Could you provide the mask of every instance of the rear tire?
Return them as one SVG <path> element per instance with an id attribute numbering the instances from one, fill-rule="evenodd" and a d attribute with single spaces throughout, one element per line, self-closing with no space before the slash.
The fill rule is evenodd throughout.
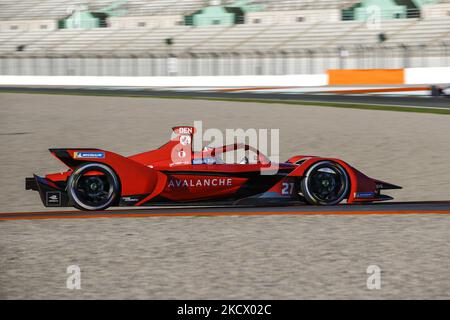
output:
<path id="1" fill-rule="evenodd" d="M 114 171 L 109 166 L 98 163 L 86 163 L 76 168 L 68 179 L 67 188 L 67 194 L 73 206 L 81 210 L 93 211 L 104 210 L 116 203 L 120 195 L 120 184 L 119 179 Z M 102 173 L 97 175 L 91 172 Z"/>
<path id="2" fill-rule="evenodd" d="M 350 181 L 347 173 L 343 167 L 337 163 L 330 161 L 321 161 L 314 164 L 307 170 L 305 177 L 302 180 L 300 186 L 301 192 L 306 201 L 310 204 L 315 205 L 337 205 L 347 197 L 350 189 Z"/>

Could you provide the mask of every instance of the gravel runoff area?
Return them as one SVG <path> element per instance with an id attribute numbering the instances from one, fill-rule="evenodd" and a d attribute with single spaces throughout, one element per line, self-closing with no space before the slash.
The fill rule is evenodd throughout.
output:
<path id="1" fill-rule="evenodd" d="M 0 221 L 0 299 L 27 298 L 271 298 L 277 299 L 324 298 L 450 298 L 450 231 L 450 217 L 443 215 L 427 215 L 381 216 L 289 216 L 112 219 L 12 221 Z M 24 177 L 64 169 L 46 150 L 50 147 L 78 146 L 103 148 L 126 155 L 157 147 L 169 138 L 171 126 L 203 119 L 205 128 L 279 128 L 281 159 L 297 154 L 315 154 L 342 158 L 371 176 L 401 185 L 405 189 L 388 192 L 398 200 L 448 200 L 450 195 L 449 154 L 450 116 L 266 104 L 136 98 L 96 97 L 20 94 L 0 94 L 0 179 L 2 186 L 0 197 L 0 212 L 44 210 L 36 192 L 24 191 Z M 66 267 L 79 264 L 82 275 L 82 290 L 66 289 Z M 381 290 L 367 290 L 368 265 L 378 265 L 382 271 Z"/>

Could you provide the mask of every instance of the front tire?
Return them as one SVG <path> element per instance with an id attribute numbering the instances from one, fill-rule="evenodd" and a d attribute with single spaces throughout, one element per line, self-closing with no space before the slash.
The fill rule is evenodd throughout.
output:
<path id="1" fill-rule="evenodd" d="M 73 206 L 81 210 L 94 211 L 105 210 L 116 202 L 120 195 L 120 184 L 119 179 L 114 171 L 108 166 L 98 163 L 86 163 L 76 168 L 68 179 L 67 188 L 67 194 Z"/>
<path id="2" fill-rule="evenodd" d="M 306 201 L 310 204 L 315 205 L 337 205 L 347 197 L 350 189 L 350 181 L 347 173 L 343 167 L 337 163 L 330 161 L 321 161 L 314 164 L 307 170 L 305 177 L 302 180 L 300 186 L 301 192 Z"/>

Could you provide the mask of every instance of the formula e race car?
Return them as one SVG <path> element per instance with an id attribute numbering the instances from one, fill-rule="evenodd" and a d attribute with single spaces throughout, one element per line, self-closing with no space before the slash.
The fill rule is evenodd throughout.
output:
<path id="1" fill-rule="evenodd" d="M 44 177 L 36 176 L 26 179 L 26 190 L 37 190 L 45 207 L 61 207 L 72 206 L 82 210 L 103 210 L 112 206 L 200 205 L 282 205 L 300 203 L 315 205 L 335 205 L 345 200 L 349 203 L 363 203 L 393 199 L 379 192 L 384 189 L 397 189 L 401 187 L 368 177 L 342 160 L 312 156 L 297 155 L 282 163 L 273 163 L 263 154 L 250 145 L 237 143 L 216 148 L 207 147 L 200 151 L 194 151 L 192 147 L 195 128 L 186 126 L 174 127 L 171 140 L 158 149 L 126 157 L 109 151 L 92 148 L 66 148 L 50 149 L 51 154 L 68 166 L 70 170 L 60 173 L 48 174 Z M 235 155 L 240 153 L 243 157 L 237 161 Z"/>

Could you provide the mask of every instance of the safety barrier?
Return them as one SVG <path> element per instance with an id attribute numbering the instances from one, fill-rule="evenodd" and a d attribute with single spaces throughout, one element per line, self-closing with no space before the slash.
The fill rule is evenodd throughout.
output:
<path id="1" fill-rule="evenodd" d="M 397 85 L 401 84 L 405 84 L 404 69 L 370 69 L 366 70 L 328 70 L 328 84 L 331 85 L 380 85 L 378 84 L 389 85 L 393 84 Z"/>
<path id="2" fill-rule="evenodd" d="M 309 87 L 326 86 L 328 80 L 326 74 L 318 74 L 314 75 L 295 75 L 273 76 L 208 76 L 186 77 L 113 77 L 106 76 L 104 77 L 86 76 L 0 76 L 0 85 L 32 85 L 55 86 L 98 86 L 143 87 L 240 87 L 253 86 L 257 87 L 276 86 L 304 86 Z"/>
<path id="3" fill-rule="evenodd" d="M 21 85 L 26 86 L 34 85 L 51 86 L 101 86 L 112 87 L 116 86 L 125 87 L 203 87 L 207 88 L 234 87 L 312 87 L 346 85 L 406 85 L 429 84 L 445 84 L 450 83 L 450 67 L 444 68 L 424 68 L 349 70 L 328 70 L 328 74 L 291 75 L 269 76 L 199 76 L 179 77 L 175 76 L 155 77 L 121 77 L 105 76 L 101 77 L 93 76 L 0 76 L 0 85 L 9 86 Z"/>

